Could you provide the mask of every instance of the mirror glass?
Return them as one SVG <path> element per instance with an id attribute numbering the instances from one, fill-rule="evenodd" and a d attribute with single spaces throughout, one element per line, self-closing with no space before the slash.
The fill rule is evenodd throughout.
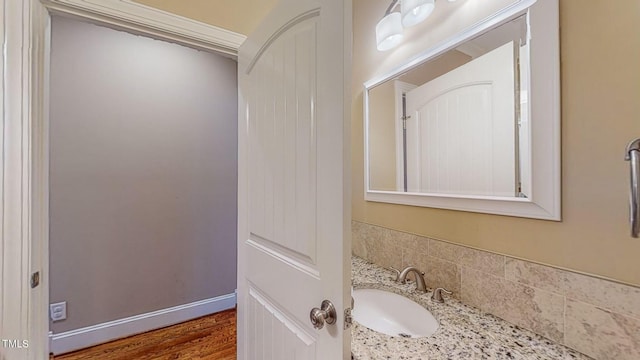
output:
<path id="1" fill-rule="evenodd" d="M 529 28 L 526 14 L 490 30 L 383 82 L 367 89 L 368 173 L 369 190 L 377 191 L 462 196 L 529 198 L 531 190 L 531 159 L 529 112 Z"/>
<path id="2" fill-rule="evenodd" d="M 405 44 L 415 55 L 389 71 L 371 79 L 364 84 L 365 156 L 365 200 L 369 201 L 561 221 L 561 170 L 559 18 L 558 0 L 524 0 L 516 2 L 430 46 L 421 49 L 418 41 Z"/>

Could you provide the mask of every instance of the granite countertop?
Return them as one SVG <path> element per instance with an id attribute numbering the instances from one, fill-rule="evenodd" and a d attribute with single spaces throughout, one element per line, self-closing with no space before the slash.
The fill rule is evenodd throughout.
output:
<path id="1" fill-rule="evenodd" d="M 447 296 L 444 305 L 430 300 L 431 292 L 421 294 L 416 291 L 414 283 L 400 284 L 392 280 L 392 272 L 357 257 L 352 257 L 352 284 L 354 289 L 367 288 L 382 289 L 403 295 L 426 307 L 440 323 L 440 327 L 433 336 L 421 338 L 412 338 L 394 337 L 373 331 L 355 322 L 352 328 L 352 351 L 354 360 L 403 359 L 427 359 L 431 360 L 448 359 L 452 360 L 465 359 L 567 360 L 572 359 L 586 360 L 590 358 L 536 334 L 508 323 L 492 315 L 484 313 L 479 310 L 465 305 L 453 298 Z"/>

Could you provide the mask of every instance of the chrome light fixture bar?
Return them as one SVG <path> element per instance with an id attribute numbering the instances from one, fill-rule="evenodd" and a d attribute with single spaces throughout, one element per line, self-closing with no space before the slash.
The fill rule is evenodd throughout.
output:
<path id="1" fill-rule="evenodd" d="M 399 45 L 403 38 L 403 28 L 413 26 L 421 22 L 431 15 L 435 7 L 435 0 L 392 0 L 383 17 L 376 25 L 376 37 L 377 49 L 380 51 L 387 51 Z M 394 8 L 399 4 L 401 5 L 401 12 L 393 12 Z M 449 0 L 450 3 L 456 0 Z"/>

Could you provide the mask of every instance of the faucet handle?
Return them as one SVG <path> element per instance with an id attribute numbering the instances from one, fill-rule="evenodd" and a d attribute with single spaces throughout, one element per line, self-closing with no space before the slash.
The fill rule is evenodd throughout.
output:
<path id="1" fill-rule="evenodd" d="M 389 270 L 393 271 L 394 273 L 395 271 L 395 279 L 392 279 L 397 282 L 398 280 L 399 282 L 400 273 L 401 272 L 397 269 L 393 267 L 389 267 Z"/>
<path id="2" fill-rule="evenodd" d="M 436 288 L 433 292 L 431 299 L 436 302 L 440 303 L 444 303 L 444 299 L 442 295 L 442 293 L 446 294 L 447 295 L 452 295 L 452 292 L 444 288 Z"/>

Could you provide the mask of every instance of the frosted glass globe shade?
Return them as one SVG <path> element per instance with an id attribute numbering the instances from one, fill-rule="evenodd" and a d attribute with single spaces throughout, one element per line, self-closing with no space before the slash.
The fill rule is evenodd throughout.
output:
<path id="1" fill-rule="evenodd" d="M 398 45 L 402 41 L 403 35 L 403 27 L 400 13 L 395 12 L 385 16 L 384 18 L 380 20 L 376 26 L 376 37 L 377 49 L 380 51 L 386 51 Z"/>
<path id="2" fill-rule="evenodd" d="M 435 7 L 435 0 L 401 0 L 401 6 L 402 26 L 407 27 L 414 26 L 427 18 L 433 11 Z"/>

